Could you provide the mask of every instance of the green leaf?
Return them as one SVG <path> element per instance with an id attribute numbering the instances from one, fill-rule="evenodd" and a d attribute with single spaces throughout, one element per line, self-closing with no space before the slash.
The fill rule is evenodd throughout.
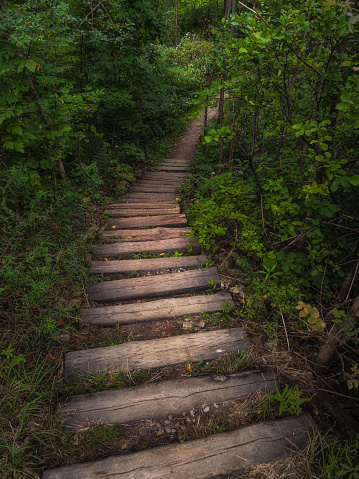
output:
<path id="1" fill-rule="evenodd" d="M 344 187 L 349 187 L 350 185 L 350 181 L 348 177 L 344 176 L 342 177 L 340 177 L 339 180 L 340 184 Z"/>
<path id="2" fill-rule="evenodd" d="M 355 175 L 349 178 L 349 180 L 350 184 L 354 186 L 359 186 L 359 175 Z"/>
<path id="3" fill-rule="evenodd" d="M 37 63 L 33 60 L 27 60 L 25 63 L 25 67 L 33 73 L 35 72 Z"/>

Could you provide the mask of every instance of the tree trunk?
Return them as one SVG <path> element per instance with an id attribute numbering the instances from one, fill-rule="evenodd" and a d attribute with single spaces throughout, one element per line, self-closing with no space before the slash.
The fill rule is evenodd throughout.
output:
<path id="1" fill-rule="evenodd" d="M 63 163 L 61 159 L 58 159 L 58 168 L 59 166 L 60 173 L 62 180 L 66 180 L 66 173 Z"/>
<path id="2" fill-rule="evenodd" d="M 327 339 L 325 343 L 321 348 L 318 354 L 317 361 L 319 368 L 325 366 L 329 361 L 335 352 L 339 344 L 340 340 L 343 335 L 342 330 L 347 324 L 348 321 L 344 320 L 339 323 L 335 323 L 328 335 Z M 354 322 L 354 324 L 358 322 L 359 318 L 359 294 L 354 301 L 354 302 L 349 310 L 348 314 Z"/>
<path id="3" fill-rule="evenodd" d="M 237 13 L 238 1 L 239 0 L 233 0 L 232 7 L 232 13 L 235 14 Z M 233 36 L 235 36 L 237 32 L 238 29 L 239 28 L 233 25 L 231 27 L 231 32 Z"/>
<path id="4" fill-rule="evenodd" d="M 178 0 L 176 0 L 175 9 L 175 40 L 176 48 L 178 45 Z"/>

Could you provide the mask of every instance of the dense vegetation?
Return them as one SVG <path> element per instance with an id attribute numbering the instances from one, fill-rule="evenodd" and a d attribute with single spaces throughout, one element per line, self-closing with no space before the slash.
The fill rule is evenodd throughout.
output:
<path id="1" fill-rule="evenodd" d="M 57 395 L 72 387 L 61 381 L 58 373 L 63 351 L 80 343 L 113 344 L 122 339 L 118 330 L 112 338 L 78 326 L 78 312 L 90 279 L 86 262 L 92 236 L 81 234 L 98 219 L 101 207 L 122 193 L 127 186 L 164 154 L 185 123 L 198 91 L 197 110 L 219 104 L 218 119 L 206 127 L 202 148 L 196 158 L 195 173 L 182 192 L 182 198 L 192 203 L 187 215 L 206 250 L 219 258 L 230 275 L 245 275 L 249 296 L 239 318 L 271 339 L 285 338 L 314 364 L 313 370 L 334 392 L 358 399 L 359 363 L 357 327 L 359 318 L 358 201 L 359 64 L 357 3 L 322 0 L 250 2 L 204 0 L 142 1 L 120 0 L 96 2 L 85 0 L 0 0 L 0 158 L 1 296 L 0 367 L 1 375 L 0 468 L 6 477 L 35 477 L 41 466 L 61 463 L 59 449 L 67 457 L 80 457 L 80 446 L 58 426 L 53 406 Z M 306 470 L 321 477 L 357 477 L 357 441 L 346 442 L 340 450 L 339 441 L 324 437 Z M 83 448 L 121 436 L 120 429 L 100 430 L 86 435 Z M 117 377 L 119 387 L 141 381 L 141 373 L 130 380 L 125 375 Z"/>

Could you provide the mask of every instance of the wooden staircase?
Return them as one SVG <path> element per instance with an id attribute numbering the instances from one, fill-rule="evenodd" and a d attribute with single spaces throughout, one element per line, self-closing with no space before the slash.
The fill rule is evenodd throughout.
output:
<path id="1" fill-rule="evenodd" d="M 223 302 L 234 306 L 230 294 L 223 292 L 208 293 L 209 286 L 219 288 L 221 283 L 216 267 L 206 267 L 209 258 L 202 254 L 198 239 L 190 236 L 185 215 L 181 214 L 176 199 L 180 185 L 190 172 L 190 159 L 173 158 L 165 160 L 149 174 L 116 204 L 108 207 L 105 231 L 101 232 L 103 243 L 95 248 L 97 260 L 92 262 L 91 271 L 95 274 L 127 274 L 134 271 L 151 273 L 146 276 L 105 281 L 89 286 L 88 301 L 98 303 L 97 307 L 82 309 L 81 323 L 108 327 L 171 318 L 180 318 L 185 315 L 222 311 Z M 283 458 L 296 448 L 303 448 L 307 442 L 310 417 L 304 416 L 261 423 L 187 442 L 157 447 L 147 450 L 83 464 L 76 464 L 46 471 L 43 479 L 148 479 L 153 478 L 195 479 L 221 477 L 234 477 L 250 466 Z M 122 424 L 180 414 L 206 404 L 219 404 L 263 392 L 274 392 L 277 386 L 273 372 L 267 369 L 242 373 L 182 378 L 119 389 L 62 398 L 58 406 L 65 427 L 76 430 L 103 422 L 109 424 Z M 251 345 L 244 328 L 233 328 L 193 333 L 144 341 L 133 341 L 114 346 L 69 352 L 65 355 L 64 374 L 73 377 L 88 372 L 95 373 L 125 370 L 144 370 L 189 362 L 208 361 L 228 355 L 237 355 Z M 133 255 L 150 251 L 156 253 L 173 252 L 185 253 L 186 256 L 158 258 L 130 259 Z"/>

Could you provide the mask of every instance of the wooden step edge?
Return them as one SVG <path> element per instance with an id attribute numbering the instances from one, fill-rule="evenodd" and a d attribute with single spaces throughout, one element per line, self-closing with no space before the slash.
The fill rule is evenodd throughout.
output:
<path id="1" fill-rule="evenodd" d="M 251 467 L 279 460 L 293 455 L 299 450 L 303 450 L 311 439 L 315 425 L 310 415 L 304 415 L 299 417 L 288 417 L 264 423 L 259 423 L 224 433 L 217 434 L 179 444 L 167 445 L 131 454 L 126 454 L 88 463 L 76 464 L 46 471 L 42 479 L 104 479 L 111 476 L 123 479 L 167 479 L 171 477 L 178 479 L 186 479 L 190 478 L 201 479 L 228 477 L 234 474 L 242 474 Z"/>
<path id="2" fill-rule="evenodd" d="M 112 230 L 114 225 L 118 229 L 140 229 L 150 227 L 170 226 L 173 227 L 187 227 L 187 217 L 183 214 L 177 214 L 175 215 L 171 215 L 153 216 L 149 217 L 145 216 L 132 218 L 128 218 L 108 220 L 104 223 L 104 228 Z"/>
<path id="3" fill-rule="evenodd" d="M 122 424 L 145 420 L 150 420 L 171 415 L 178 415 L 193 409 L 252 396 L 258 393 L 271 393 L 276 391 L 277 385 L 273 371 L 269 369 L 258 370 L 231 374 L 219 374 L 170 380 L 138 386 L 60 398 L 58 405 L 60 419 L 66 428 L 77 429 L 86 428 L 99 422 L 109 424 Z"/>
<path id="4" fill-rule="evenodd" d="M 201 253 L 201 247 L 196 237 L 180 236 L 172 239 L 154 240 L 147 241 L 115 243 L 103 245 L 100 245 L 94 248 L 94 254 L 98 257 L 104 257 L 108 258 L 118 256 L 124 257 L 122 258 L 133 256 L 133 254 L 149 251 L 158 254 L 166 252 L 173 252 L 197 254 Z"/>
<path id="5" fill-rule="evenodd" d="M 76 376 L 91 373 L 113 372 L 117 371 L 143 369 L 163 367 L 188 362 L 207 361 L 214 360 L 227 355 L 238 355 L 251 345 L 244 329 L 240 328 L 227 329 L 201 332 L 150 340 L 129 342 L 114 346 L 69 352 L 65 354 L 64 369 L 65 376 Z"/>
<path id="6" fill-rule="evenodd" d="M 177 319 L 189 314 L 199 314 L 202 312 L 210 313 L 219 312 L 224 308 L 229 309 L 234 309 L 234 304 L 230 294 L 221 292 L 210 295 L 191 296 L 176 298 L 169 298 L 157 300 L 137 302 L 121 305 L 104 306 L 93 308 L 82 308 L 80 315 L 80 321 L 83 323 L 105 327 L 137 323 L 155 320 Z"/>
<path id="7" fill-rule="evenodd" d="M 150 208 L 146 209 L 142 208 L 141 209 L 133 208 L 113 209 L 105 211 L 104 214 L 112 218 L 126 218 L 150 216 L 158 216 L 163 215 L 163 216 L 176 214 L 180 212 L 180 207 L 176 206 L 173 208 L 162 208 L 157 205 L 157 209 Z"/>
<path id="8" fill-rule="evenodd" d="M 130 278 L 100 282 L 89 286 L 88 291 L 88 300 L 98 302 L 114 302 L 148 298 L 157 298 L 182 294 L 191 294 L 204 291 L 210 292 L 220 288 L 221 281 L 215 267 L 206 268 L 151 276 L 144 276 L 137 278 Z"/>
<path id="9" fill-rule="evenodd" d="M 162 258 L 131 260 L 96 261 L 91 262 L 90 269 L 92 274 L 115 274 L 135 272 L 150 272 L 184 268 L 187 269 L 197 269 L 205 267 L 208 257 L 205 255 L 200 255 L 196 256 L 188 256 L 176 257 Z"/>
<path id="10" fill-rule="evenodd" d="M 190 234 L 192 230 L 188 227 L 184 228 L 172 228 L 161 227 L 157 228 L 140 230 L 137 229 L 133 230 L 118 230 L 114 229 L 110 231 L 108 230 L 100 230 L 98 234 L 104 240 L 114 240 L 118 239 L 119 241 L 128 242 L 134 242 L 169 239 L 181 237 L 186 236 Z"/>

